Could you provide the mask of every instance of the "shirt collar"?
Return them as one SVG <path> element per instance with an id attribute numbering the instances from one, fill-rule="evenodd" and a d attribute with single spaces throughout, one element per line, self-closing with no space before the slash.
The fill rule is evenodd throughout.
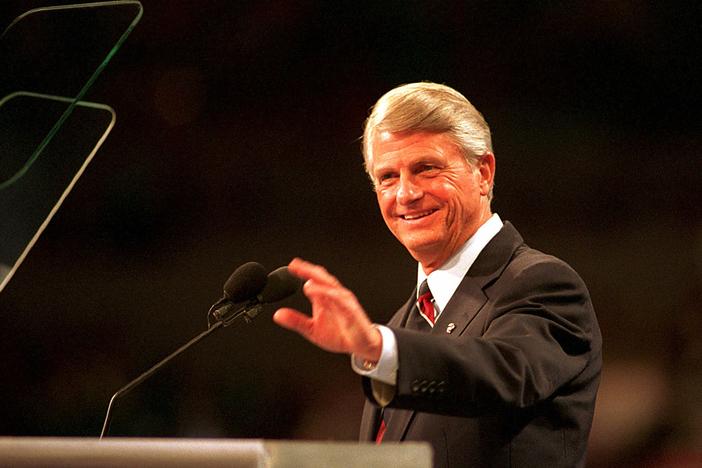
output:
<path id="1" fill-rule="evenodd" d="M 444 309 L 475 260 L 483 249 L 502 228 L 504 224 L 496 212 L 491 216 L 461 248 L 444 264 L 438 269 L 434 271 L 427 277 L 420 264 L 418 265 L 417 288 L 426 278 L 434 300 L 434 304 L 437 311 L 437 317 Z"/>

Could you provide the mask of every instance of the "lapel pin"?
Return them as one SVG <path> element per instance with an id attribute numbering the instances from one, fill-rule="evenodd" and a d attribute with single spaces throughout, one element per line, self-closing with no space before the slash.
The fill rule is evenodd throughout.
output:
<path id="1" fill-rule="evenodd" d="M 456 327 L 455 323 L 452 322 L 448 324 L 446 329 L 446 333 L 451 334 Z"/>

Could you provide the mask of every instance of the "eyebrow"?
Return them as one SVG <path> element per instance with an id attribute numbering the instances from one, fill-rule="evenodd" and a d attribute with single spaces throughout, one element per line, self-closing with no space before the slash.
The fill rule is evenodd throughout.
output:
<path id="1" fill-rule="evenodd" d="M 413 167 L 420 165 L 429 164 L 435 165 L 437 166 L 444 165 L 445 161 L 440 157 L 436 155 L 432 154 L 423 154 L 412 158 L 408 163 L 408 166 Z M 375 162 L 372 169 L 373 174 L 378 173 L 385 171 L 394 171 L 393 164 L 384 164 L 379 162 Z"/>

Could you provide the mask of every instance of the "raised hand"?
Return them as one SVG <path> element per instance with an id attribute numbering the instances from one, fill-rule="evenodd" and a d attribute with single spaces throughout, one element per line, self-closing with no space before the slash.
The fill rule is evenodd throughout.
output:
<path id="1" fill-rule="evenodd" d="M 296 332 L 321 348 L 332 352 L 354 354 L 359 358 L 374 362 L 379 359 L 382 346 L 382 338 L 380 333 L 372 324 L 366 313 L 353 293 L 345 287 L 323 267 L 295 257 L 288 265 L 289 271 L 306 281 L 302 290 L 312 304 L 312 317 L 292 308 L 280 308 L 273 316 L 273 320 L 279 325 Z"/>

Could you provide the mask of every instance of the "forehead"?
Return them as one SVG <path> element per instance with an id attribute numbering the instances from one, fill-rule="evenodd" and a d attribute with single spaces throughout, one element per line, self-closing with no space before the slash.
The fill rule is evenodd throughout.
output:
<path id="1" fill-rule="evenodd" d="M 411 162 L 418 159 L 425 159 L 462 157 L 458 147 L 447 134 L 419 132 L 415 133 L 400 133 L 380 132 L 372 143 L 372 165 L 374 169 L 382 165 L 392 164 L 397 161 Z"/>

